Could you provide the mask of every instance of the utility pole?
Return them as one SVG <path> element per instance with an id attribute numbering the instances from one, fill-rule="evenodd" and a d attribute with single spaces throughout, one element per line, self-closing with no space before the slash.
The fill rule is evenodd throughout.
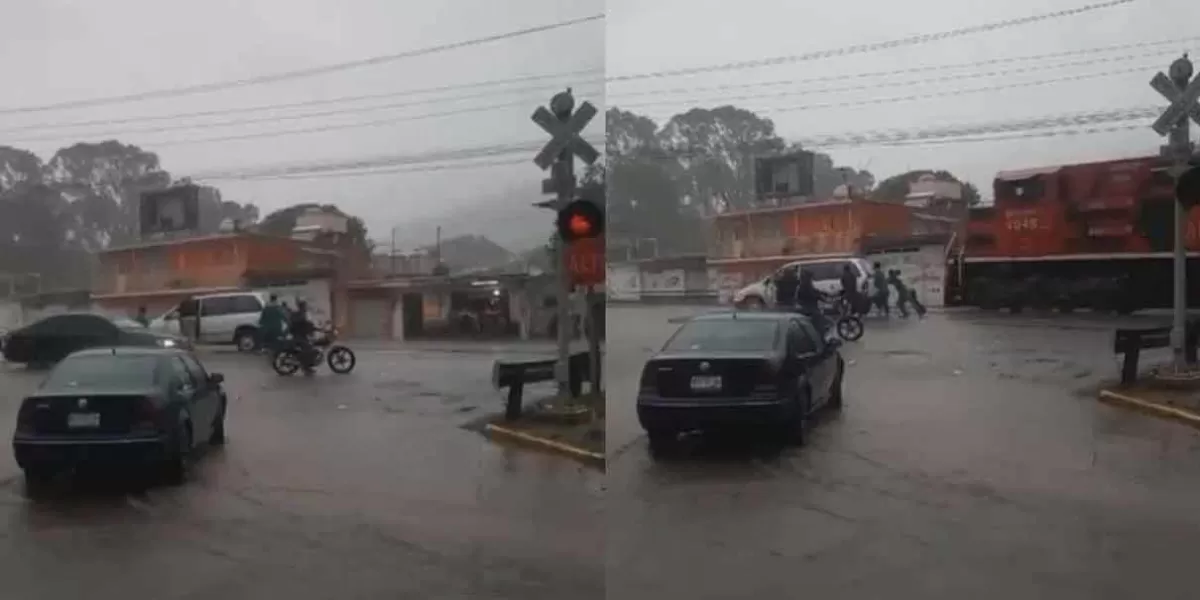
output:
<path id="1" fill-rule="evenodd" d="M 1193 65 L 1186 53 L 1169 66 L 1168 76 L 1159 71 L 1149 84 L 1172 103 L 1152 126 L 1156 132 L 1168 138 L 1168 144 L 1162 147 L 1162 154 L 1172 160 L 1170 172 L 1176 183 L 1176 200 L 1174 204 L 1173 249 L 1173 316 L 1170 340 L 1173 353 L 1173 368 L 1176 373 L 1185 373 L 1189 368 L 1185 346 L 1187 342 L 1187 254 L 1186 246 L 1187 218 L 1192 199 L 1180 193 L 1182 179 L 1191 169 L 1194 148 L 1190 138 L 1189 119 L 1200 123 L 1200 105 L 1196 104 L 1200 96 L 1200 78 L 1193 80 Z"/>
<path id="2" fill-rule="evenodd" d="M 394 225 L 391 229 L 390 267 L 389 271 L 389 275 L 396 275 L 396 258 L 397 260 L 396 251 L 396 228 Z"/>

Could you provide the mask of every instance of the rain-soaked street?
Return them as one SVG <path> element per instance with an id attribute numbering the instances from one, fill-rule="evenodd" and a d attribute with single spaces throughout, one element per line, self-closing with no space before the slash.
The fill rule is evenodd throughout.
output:
<path id="1" fill-rule="evenodd" d="M 179 488 L 154 487 L 144 493 L 83 484 L 28 499 L 19 471 L 7 450 L 0 463 L 0 597 L 26 600 L 78 598 L 378 599 L 413 598 L 603 598 L 604 580 L 603 524 L 599 519 L 603 474 L 559 458 L 499 447 L 459 426 L 502 405 L 489 383 L 492 354 L 478 346 L 465 352 L 448 349 L 360 349 L 357 371 L 346 377 L 321 371 L 313 380 L 280 378 L 262 361 L 228 353 L 202 353 L 209 370 L 225 373 L 230 400 L 228 446 L 201 459 L 191 482 Z M 0 430 L 11 433 L 18 401 L 40 375 L 1 365 Z"/>
<path id="2" fill-rule="evenodd" d="M 1200 441 L 1197 431 L 1101 405 L 1087 389 L 1116 376 L 1118 363 L 1111 353 L 1113 321 L 1090 315 L 1042 317 L 960 312 L 933 314 L 923 322 L 868 323 L 865 339 L 844 348 L 849 362 L 844 413 L 820 424 L 804 449 L 788 449 L 779 458 L 721 454 L 683 457 L 657 464 L 650 460 L 632 408 L 640 362 L 676 327 L 667 321 L 699 308 L 609 307 L 609 453 L 606 542 L 609 558 L 608 594 L 615 598 L 1050 598 L 1197 598 L 1192 548 L 1200 547 Z M 1154 318 L 1123 319 L 1146 324 Z"/>

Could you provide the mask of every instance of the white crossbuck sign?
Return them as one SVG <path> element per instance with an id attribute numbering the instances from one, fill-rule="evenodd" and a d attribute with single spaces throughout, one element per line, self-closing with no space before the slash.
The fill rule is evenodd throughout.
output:
<path id="1" fill-rule="evenodd" d="M 1159 71 L 1151 81 L 1149 85 L 1172 103 L 1155 122 L 1152 127 L 1159 135 L 1166 136 L 1185 116 L 1200 125 L 1200 77 L 1193 80 L 1185 89 L 1181 90 L 1170 77 Z"/>
<path id="2" fill-rule="evenodd" d="M 533 160 L 543 170 L 549 168 L 562 151 L 567 150 L 588 164 L 593 164 L 599 157 L 598 151 L 579 135 L 586 125 L 594 118 L 598 111 L 591 103 L 584 101 L 576 112 L 565 122 L 558 120 L 546 107 L 539 107 L 532 116 L 532 120 L 553 136 Z"/>

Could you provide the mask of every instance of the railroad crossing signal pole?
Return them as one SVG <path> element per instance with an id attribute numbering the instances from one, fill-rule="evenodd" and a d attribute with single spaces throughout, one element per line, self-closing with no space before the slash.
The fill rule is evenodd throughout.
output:
<path id="1" fill-rule="evenodd" d="M 1171 174 L 1176 182 L 1176 201 L 1174 205 L 1174 273 L 1173 322 L 1170 336 L 1173 353 L 1173 366 L 1176 374 L 1188 370 L 1185 348 L 1187 316 L 1187 261 L 1186 238 L 1188 210 L 1193 199 L 1180 192 L 1184 175 L 1189 172 L 1194 150 L 1190 137 L 1189 120 L 1200 124 L 1200 78 L 1193 79 L 1193 64 L 1185 54 L 1170 65 L 1168 76 L 1158 71 L 1149 85 L 1172 103 L 1151 127 L 1161 136 L 1167 136 L 1168 144 L 1162 147 L 1163 155 L 1172 159 Z"/>
<path id="2" fill-rule="evenodd" d="M 530 118 L 552 137 L 533 160 L 542 170 L 551 169 L 551 177 L 543 182 L 543 193 L 556 195 L 555 201 L 538 205 L 558 211 L 566 207 L 574 198 L 577 182 L 574 173 L 574 157 L 578 156 L 588 164 L 594 163 L 600 154 L 578 135 L 597 113 L 597 108 L 585 101 L 575 111 L 575 100 L 569 88 L 551 98 L 548 111 L 545 107 L 538 107 Z M 568 260 L 568 241 L 556 235 L 555 242 L 557 269 L 557 358 L 555 376 L 560 396 L 569 395 L 569 347 L 573 329 L 570 308 L 571 284 Z"/>

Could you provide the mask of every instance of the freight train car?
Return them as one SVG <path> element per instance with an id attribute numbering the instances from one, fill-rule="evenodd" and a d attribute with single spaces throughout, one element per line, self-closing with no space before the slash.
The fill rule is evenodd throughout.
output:
<path id="1" fill-rule="evenodd" d="M 948 302 L 990 309 L 1008 308 L 1015 312 L 1025 308 L 1069 310 L 1085 308 L 1126 314 L 1140 309 L 1169 307 L 1172 301 L 1173 187 L 1167 161 L 1159 156 L 998 173 L 994 182 L 994 205 L 971 209 L 958 246 L 949 263 Z M 1188 216 L 1185 244 L 1188 249 L 1188 304 L 1200 302 L 1200 210 L 1191 210 Z"/>

